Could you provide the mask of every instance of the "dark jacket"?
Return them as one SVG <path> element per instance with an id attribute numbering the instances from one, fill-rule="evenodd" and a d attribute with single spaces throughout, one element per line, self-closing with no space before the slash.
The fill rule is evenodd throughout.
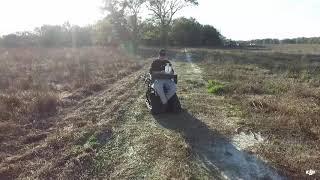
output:
<path id="1" fill-rule="evenodd" d="M 157 60 L 154 60 L 149 71 L 151 73 L 154 71 L 165 71 L 165 67 L 167 64 L 168 62 L 172 68 L 172 63 L 171 65 L 170 61 L 166 60 L 155 59 Z"/>

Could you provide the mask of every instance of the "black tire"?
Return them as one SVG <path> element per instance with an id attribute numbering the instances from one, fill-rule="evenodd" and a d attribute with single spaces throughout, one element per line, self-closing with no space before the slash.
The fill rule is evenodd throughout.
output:
<path id="1" fill-rule="evenodd" d="M 146 105 L 153 115 L 157 115 L 159 114 L 168 112 L 173 113 L 178 113 L 182 111 L 181 105 L 178 97 L 176 93 L 168 102 L 167 105 L 163 105 L 159 96 L 157 96 L 152 88 L 148 87 L 146 94 Z"/>
<path id="2" fill-rule="evenodd" d="M 150 95 L 151 101 L 150 100 L 151 104 L 151 113 L 154 114 L 160 114 L 165 112 L 166 111 L 166 107 L 162 104 L 160 97 L 155 95 L 156 94 L 152 94 Z"/>
<path id="3" fill-rule="evenodd" d="M 177 113 L 181 112 L 182 109 L 181 106 L 178 96 L 175 94 L 169 101 L 168 103 L 167 112 Z"/>
<path id="4" fill-rule="evenodd" d="M 146 97 L 145 95 L 146 99 L 146 104 L 150 111 L 152 109 L 151 102 L 151 91 L 149 88 L 146 93 Z"/>

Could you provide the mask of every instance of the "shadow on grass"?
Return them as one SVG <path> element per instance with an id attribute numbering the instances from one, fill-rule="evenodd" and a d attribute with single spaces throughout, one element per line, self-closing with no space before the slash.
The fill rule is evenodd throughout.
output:
<path id="1" fill-rule="evenodd" d="M 191 115 L 188 111 L 184 111 L 179 114 L 165 114 L 154 116 L 154 117 L 159 124 L 165 128 L 176 131 L 182 134 L 196 156 L 204 163 L 206 167 L 212 171 L 212 173 L 220 172 L 222 176 L 228 179 L 286 179 L 279 175 L 276 171 L 264 162 L 253 155 L 237 149 L 231 142 L 220 134 L 215 130 L 209 128 L 205 123 Z"/>

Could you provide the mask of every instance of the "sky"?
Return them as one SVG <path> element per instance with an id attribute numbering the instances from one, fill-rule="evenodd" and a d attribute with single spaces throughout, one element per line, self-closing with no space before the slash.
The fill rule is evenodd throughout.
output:
<path id="1" fill-rule="evenodd" d="M 320 0 L 224 0 L 199 0 L 199 6 L 193 7 L 188 7 L 179 12 L 176 17 L 184 16 L 187 17 L 195 17 L 200 23 L 214 25 L 225 37 L 237 40 L 246 40 L 262 38 L 280 38 L 278 39 L 301 37 L 311 37 L 320 36 Z M 83 26 L 95 23 L 104 16 L 101 10 L 103 0 L 9 0 L 3 0 L 0 3 L 0 36 L 18 31 L 31 30 L 44 24 L 62 24 L 67 21 L 73 24 Z"/>

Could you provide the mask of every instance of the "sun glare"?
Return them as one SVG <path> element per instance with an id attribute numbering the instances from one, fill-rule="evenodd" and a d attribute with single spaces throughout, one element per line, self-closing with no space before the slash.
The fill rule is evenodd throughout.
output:
<path id="1" fill-rule="evenodd" d="M 14 0 L 0 2 L 0 33 L 2 35 L 19 31 L 33 30 L 36 27 L 38 27 L 44 24 L 56 25 L 57 24 L 62 24 L 65 22 L 82 26 L 95 23 L 99 19 L 103 18 L 103 14 L 101 10 L 102 4 L 103 6 L 102 0 L 66 0 L 68 1 L 60 0 L 51 1 L 45 0 L 30 0 L 26 1 Z"/>

